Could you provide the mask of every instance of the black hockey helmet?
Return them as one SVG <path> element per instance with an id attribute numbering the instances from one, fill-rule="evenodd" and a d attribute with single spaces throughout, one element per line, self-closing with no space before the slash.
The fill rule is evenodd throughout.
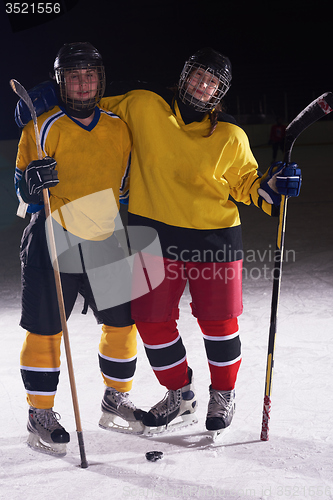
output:
<path id="1" fill-rule="evenodd" d="M 180 76 L 178 87 L 180 100 L 185 103 L 193 107 L 198 111 L 208 111 L 214 109 L 230 88 L 232 77 L 232 70 L 229 58 L 211 48 L 207 47 L 199 50 L 186 61 Z M 218 88 L 214 95 L 209 100 L 205 102 L 197 99 L 192 96 L 193 88 L 189 89 L 188 84 L 190 79 L 199 69 L 205 73 L 207 79 L 208 73 L 212 79 L 218 79 Z"/>
<path id="2" fill-rule="evenodd" d="M 103 65 L 102 56 L 98 51 L 91 43 L 87 42 L 75 42 L 73 43 L 64 44 L 59 51 L 56 57 L 54 64 L 54 69 L 55 71 L 60 68 L 70 68 L 74 67 L 81 68 L 101 66 Z"/>
<path id="3" fill-rule="evenodd" d="M 70 114 L 74 116 L 83 118 L 89 116 L 104 94 L 106 82 L 105 75 L 105 71 L 102 57 L 98 50 L 89 42 L 76 42 L 63 45 L 56 56 L 54 63 L 54 68 L 56 80 L 59 85 L 61 99 Z M 74 100 L 69 97 L 66 90 L 66 74 L 77 69 L 91 69 L 96 70 L 98 77 L 98 86 L 96 94 L 94 98 L 87 100 Z"/>

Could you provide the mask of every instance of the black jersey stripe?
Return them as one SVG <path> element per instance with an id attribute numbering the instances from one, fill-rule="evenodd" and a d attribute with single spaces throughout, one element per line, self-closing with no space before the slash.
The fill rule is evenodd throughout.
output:
<path id="1" fill-rule="evenodd" d="M 157 231 L 161 244 L 163 255 L 166 259 L 190 262 L 232 262 L 241 260 L 243 256 L 243 250 L 241 230 L 241 226 L 219 229 L 200 230 L 173 226 L 157 221 L 131 213 L 129 213 L 128 224 L 135 226 L 145 226 L 153 228 Z"/>
<path id="2" fill-rule="evenodd" d="M 21 372 L 22 378 L 26 391 L 31 392 L 35 392 L 54 393 L 57 389 L 59 378 L 60 370 L 58 369 L 55 371 L 37 371 L 22 369 L 21 367 Z"/>
<path id="3" fill-rule="evenodd" d="M 241 351 L 241 343 L 238 335 L 230 340 L 220 340 L 216 341 L 208 340 L 204 337 L 204 342 L 208 360 L 211 362 L 220 363 L 227 363 L 232 362 L 240 357 Z"/>
<path id="4" fill-rule="evenodd" d="M 120 362 L 108 359 L 99 355 L 99 365 L 102 373 L 108 378 L 125 381 L 133 378 L 135 372 L 137 359 L 132 359 L 129 361 L 122 361 Z"/>
<path id="5" fill-rule="evenodd" d="M 176 364 L 182 360 L 186 356 L 186 352 L 184 346 L 180 337 L 179 337 L 177 341 L 169 345 L 161 347 L 156 346 L 152 347 L 145 345 L 146 353 L 151 366 L 155 368 L 161 368 Z"/>

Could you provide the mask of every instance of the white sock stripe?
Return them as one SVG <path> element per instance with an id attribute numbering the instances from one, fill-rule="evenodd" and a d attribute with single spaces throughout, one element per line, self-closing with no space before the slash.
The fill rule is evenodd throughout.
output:
<path id="1" fill-rule="evenodd" d="M 148 348 L 149 349 L 162 349 L 168 347 L 177 343 L 180 338 L 180 335 L 178 335 L 178 337 L 174 340 L 170 342 L 162 344 L 155 345 L 151 345 L 147 344 L 144 343 L 144 347 Z"/>
<path id="2" fill-rule="evenodd" d="M 295 180 L 299 180 L 299 176 L 286 176 L 278 175 L 277 178 L 280 179 L 287 180 L 285 179 Z"/>
<path id="3" fill-rule="evenodd" d="M 229 335 L 223 336 L 210 336 L 203 334 L 203 338 L 206 340 L 213 341 L 225 341 L 233 339 L 239 336 L 239 335 L 238 331 L 234 333 Z"/>
<path id="4" fill-rule="evenodd" d="M 241 354 L 240 356 L 231 361 L 223 362 L 217 362 L 209 360 L 208 359 L 209 364 L 213 365 L 214 366 L 221 367 L 228 366 L 232 365 L 236 363 L 242 359 L 242 358 Z"/>
<path id="5" fill-rule="evenodd" d="M 155 371 L 161 371 L 169 369 L 179 365 L 185 361 L 186 360 L 186 356 L 185 355 L 182 359 L 172 364 L 163 366 L 161 367 L 156 367 L 152 366 L 152 369 Z"/>
<path id="6" fill-rule="evenodd" d="M 133 379 L 133 377 L 121 379 L 121 378 L 112 377 L 108 376 L 104 373 L 102 372 L 103 375 L 106 379 L 115 381 L 120 382 L 131 382 Z"/>
<path id="7" fill-rule="evenodd" d="M 58 372 L 60 371 L 60 367 L 53 368 L 43 367 L 44 368 L 39 367 L 21 366 L 20 365 L 20 369 L 23 370 L 27 371 L 46 372 Z"/>
<path id="8" fill-rule="evenodd" d="M 133 361 L 137 359 L 137 355 L 134 356 L 130 358 L 123 359 L 119 358 L 115 358 L 109 357 L 105 355 L 104 355 L 99 352 L 99 356 L 104 359 L 108 361 L 116 362 L 121 363 L 125 363 Z"/>
<path id="9" fill-rule="evenodd" d="M 51 396 L 56 395 L 56 391 L 45 392 L 39 391 L 32 391 L 26 390 L 26 394 L 27 393 L 31 395 L 44 396 Z"/>

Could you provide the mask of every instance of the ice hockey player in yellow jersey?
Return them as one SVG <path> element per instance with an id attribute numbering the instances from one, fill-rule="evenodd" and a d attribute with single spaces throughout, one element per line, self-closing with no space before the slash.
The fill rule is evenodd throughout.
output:
<path id="1" fill-rule="evenodd" d="M 29 408 L 28 428 L 29 434 L 28 445 L 41 451 L 63 455 L 70 437 L 67 431 L 59 423 L 59 416 L 53 409 L 60 371 L 60 345 L 62 334 L 52 267 L 45 232 L 45 216 L 42 199 L 42 188 L 48 188 L 54 228 L 73 241 L 79 242 L 65 252 L 58 251 L 61 275 L 66 314 L 69 318 L 79 293 L 84 297 L 86 306 L 91 308 L 98 323 L 102 325 L 102 334 L 99 347 L 99 364 L 106 387 L 102 403 L 101 428 L 142 434 L 142 414 L 129 399 L 128 392 L 131 388 L 136 364 L 136 328 L 132 319 L 129 302 L 106 308 L 98 308 L 87 274 L 87 260 L 81 260 L 80 251 L 90 256 L 107 255 L 123 263 L 118 266 L 124 274 L 115 280 L 118 287 L 123 287 L 128 272 L 121 248 L 113 233 L 119 208 L 119 195 L 126 198 L 131 141 L 127 126 L 117 115 L 103 110 L 98 105 L 105 88 L 105 73 L 101 55 L 89 42 L 64 44 L 53 63 L 61 101 L 58 106 L 38 118 L 42 148 L 45 158 L 36 161 L 36 145 L 33 123 L 29 122 L 23 130 L 18 149 L 15 179 L 18 197 L 27 203 L 31 219 L 23 234 L 21 251 L 23 288 L 21 326 L 27 331 L 21 354 L 21 372 L 26 391 Z"/>
<path id="2" fill-rule="evenodd" d="M 227 57 L 210 48 L 203 48 L 186 61 L 176 89 L 160 89 L 152 87 L 129 89 L 101 100 L 101 106 L 114 112 L 126 122 L 133 136 L 133 147 L 131 169 L 131 183 L 134 187 L 129 198 L 129 225 L 149 226 L 159 233 L 164 259 L 165 279 L 159 287 L 132 302 L 132 314 L 145 347 L 150 364 L 158 380 L 167 390 L 165 397 L 144 416 L 145 433 L 152 434 L 196 421 L 197 400 L 193 384 L 193 374 L 187 363 L 186 350 L 177 327 L 179 301 L 187 283 L 191 296 L 191 310 L 201 328 L 211 377 L 210 394 L 206 422 L 206 429 L 214 435 L 230 425 L 235 410 L 235 384 L 241 360 L 241 345 L 238 332 L 238 317 L 242 312 L 242 244 L 240 219 L 236 202 L 255 205 L 270 215 L 278 214 L 281 193 L 293 197 L 299 193 L 300 176 L 296 165 L 287 166 L 281 163 L 273 165 L 262 178 L 244 130 L 223 110 L 222 99 L 230 87 L 232 75 L 231 63 Z"/>

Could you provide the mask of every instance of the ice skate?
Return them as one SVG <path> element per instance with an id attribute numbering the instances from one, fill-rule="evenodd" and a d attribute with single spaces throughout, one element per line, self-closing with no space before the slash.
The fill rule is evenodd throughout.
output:
<path id="1" fill-rule="evenodd" d="M 143 433 L 144 429 L 142 422 L 142 418 L 145 413 L 144 411 L 136 408 L 134 404 L 130 401 L 128 393 L 119 392 L 109 386 L 105 391 L 105 393 L 101 404 L 102 414 L 99 422 L 99 426 L 104 429 L 111 430 L 119 432 L 136 434 L 138 435 Z"/>
<path id="2" fill-rule="evenodd" d="M 190 383 L 182 388 L 177 390 L 169 390 L 163 399 L 150 409 L 150 411 L 144 416 L 143 421 L 145 426 L 144 435 L 149 436 L 163 432 L 170 431 L 194 424 L 198 421 L 194 413 L 198 407 L 193 384 L 190 380 Z"/>
<path id="3" fill-rule="evenodd" d="M 29 432 L 27 443 L 30 447 L 38 451 L 57 456 L 64 456 L 66 453 L 66 445 L 70 440 L 70 436 L 66 430 L 59 424 L 60 415 L 55 412 L 51 409 L 38 409 L 30 406 L 27 428 Z"/>
<path id="4" fill-rule="evenodd" d="M 210 392 L 210 399 L 208 405 L 208 409 L 206 421 L 206 427 L 212 440 L 217 441 L 228 432 L 235 410 L 235 390 L 227 391 L 221 391 L 215 390 L 210 386 L 209 390 Z"/>

